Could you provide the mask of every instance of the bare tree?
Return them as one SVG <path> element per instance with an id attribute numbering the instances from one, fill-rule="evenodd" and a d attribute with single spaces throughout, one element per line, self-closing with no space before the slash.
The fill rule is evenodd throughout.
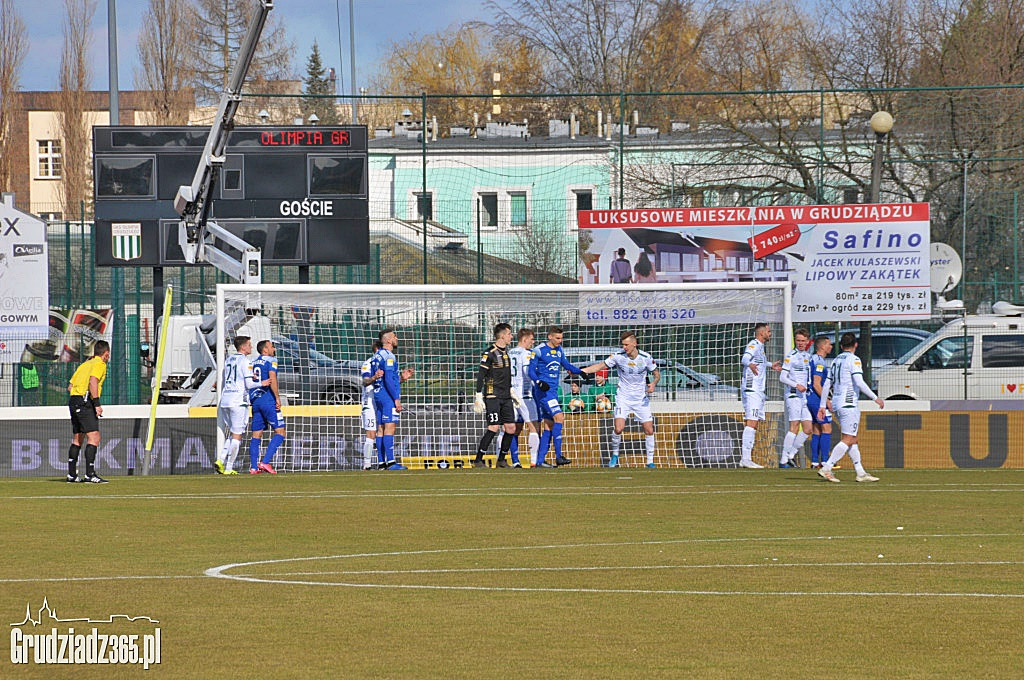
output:
<path id="1" fill-rule="evenodd" d="M 140 106 L 151 115 L 150 123 L 160 125 L 187 124 L 190 110 L 194 107 L 194 96 L 192 88 L 190 28 L 191 15 L 186 0 L 149 0 L 149 6 L 145 14 L 138 41 L 139 64 L 135 73 L 135 89 L 142 90 Z"/>
<path id="2" fill-rule="evenodd" d="M 13 6 L 13 0 L 0 0 L 0 189 L 7 191 L 11 188 L 11 164 L 10 155 L 7 150 L 13 148 L 11 137 L 11 126 L 16 94 L 19 88 L 19 73 L 28 49 L 27 35 L 24 22 Z"/>
<path id="3" fill-rule="evenodd" d="M 203 104 L 215 104 L 226 87 L 241 44 L 245 37 L 255 8 L 254 3 L 231 0 L 197 0 L 191 10 L 193 22 L 190 38 L 195 48 L 193 80 L 199 102 Z M 287 37 L 284 27 L 271 11 L 248 72 L 249 91 L 270 94 L 282 92 L 287 88 L 286 80 L 293 78 L 291 63 L 294 45 Z M 251 111 L 272 103 L 248 98 L 239 112 L 242 117 L 253 117 Z"/>
<path id="4" fill-rule="evenodd" d="M 65 13 L 63 31 L 63 42 L 59 78 L 58 111 L 62 145 L 62 162 L 60 194 L 65 216 L 78 214 L 80 201 L 87 201 L 91 173 L 89 165 L 90 151 L 89 147 L 90 135 L 86 119 L 87 99 L 91 76 L 88 55 L 91 39 L 90 25 L 96 10 L 96 0 L 65 0 Z"/>
<path id="5" fill-rule="evenodd" d="M 543 280 L 533 281 L 539 283 L 560 283 L 577 277 L 577 265 L 580 247 L 577 241 L 567 234 L 564 227 L 538 220 L 528 226 L 515 230 L 512 235 L 512 259 L 537 271 L 537 276 Z"/>

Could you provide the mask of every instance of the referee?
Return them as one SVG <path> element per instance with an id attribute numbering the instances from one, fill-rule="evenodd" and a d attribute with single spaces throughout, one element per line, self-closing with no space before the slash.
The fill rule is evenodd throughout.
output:
<path id="1" fill-rule="evenodd" d="M 512 338 L 511 325 L 504 323 L 499 323 L 493 328 L 494 342 L 482 356 L 477 379 L 474 411 L 479 414 L 486 412 L 487 427 L 478 445 L 478 449 L 473 463 L 473 467 L 486 467 L 483 457 L 488 451 L 500 428 L 509 436 L 502 437 L 496 467 L 508 469 L 509 465 L 505 459 L 509 452 L 512 438 L 515 432 L 515 410 L 521 403 L 516 393 L 511 390 L 512 377 L 508 346 Z M 513 467 L 521 467 L 517 454 L 513 454 Z"/>
<path id="2" fill-rule="evenodd" d="M 73 433 L 73 442 L 69 449 L 67 482 L 85 482 L 101 484 L 107 481 L 96 474 L 94 465 L 100 438 L 98 419 L 102 414 L 100 398 L 111 354 L 108 341 L 98 340 L 94 346 L 94 356 L 80 365 L 71 377 L 69 384 L 69 407 Z M 86 474 L 83 478 L 77 478 L 77 463 L 84 439 L 88 442 L 85 446 Z"/>

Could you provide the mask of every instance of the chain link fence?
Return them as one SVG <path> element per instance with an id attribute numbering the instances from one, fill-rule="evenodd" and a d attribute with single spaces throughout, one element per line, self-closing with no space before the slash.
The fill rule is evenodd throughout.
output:
<path id="1" fill-rule="evenodd" d="M 888 110 L 896 125 L 885 138 L 880 201 L 931 203 L 932 241 L 948 243 L 962 255 L 964 278 L 947 296 L 963 299 L 969 312 L 987 311 L 996 300 L 1018 301 L 1024 296 L 1020 264 L 1020 194 L 1024 179 L 1024 87 L 804 91 L 467 96 L 459 95 L 364 96 L 334 101 L 339 124 L 357 123 L 369 126 L 370 261 L 366 265 L 309 267 L 310 283 L 575 283 L 586 244 L 575 223 L 578 210 L 605 208 L 821 204 L 865 201 L 870 193 L 871 157 L 876 138 L 867 122 L 874 111 Z M 83 202 L 75 219 L 49 225 L 50 307 L 65 309 L 114 309 L 114 360 L 106 389 L 112 402 L 141 403 L 149 399 L 150 370 L 139 346 L 155 344 L 152 269 L 103 269 L 92 266 L 94 243 L 89 203 Z M 164 268 L 163 280 L 175 286 L 173 313 L 211 313 L 214 285 L 227 279 L 210 267 Z M 3 403 L 64 403 L 71 364 L 51 363 L 41 369 L 43 389 L 27 396 L 13 380 Z M 273 120 L 295 122 L 305 116 L 302 98 L 277 95 L 251 96 Z M 264 282 L 298 282 L 299 268 L 266 267 Z"/>

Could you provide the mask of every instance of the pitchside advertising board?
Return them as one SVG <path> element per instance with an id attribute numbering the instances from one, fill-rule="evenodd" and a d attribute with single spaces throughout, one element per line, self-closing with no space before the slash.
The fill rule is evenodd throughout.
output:
<path id="1" fill-rule="evenodd" d="M 641 260 L 651 263 L 652 274 L 644 280 L 662 282 L 789 281 L 793 288 L 793 320 L 799 322 L 928 319 L 931 312 L 929 258 L 930 216 L 928 203 L 882 204 L 600 210 L 581 211 L 578 215 L 579 229 L 589 231 L 590 245 L 581 259 L 581 281 L 609 284 L 611 265 L 622 247 L 634 271 L 647 267 Z M 728 321 L 711 316 L 662 319 L 657 312 L 649 319 L 628 319 L 628 323 L 699 323 Z"/>
<path id="2" fill-rule="evenodd" d="M 365 126 L 327 127 L 237 127 L 230 135 L 223 166 L 215 185 L 210 219 L 260 249 L 264 265 L 325 265 L 366 264 L 369 260 L 367 130 Z M 187 264 L 178 243 L 178 217 L 172 202 L 179 187 L 192 182 L 209 130 L 201 127 L 114 127 L 94 127 L 95 254 L 97 266 L 181 266 Z"/>

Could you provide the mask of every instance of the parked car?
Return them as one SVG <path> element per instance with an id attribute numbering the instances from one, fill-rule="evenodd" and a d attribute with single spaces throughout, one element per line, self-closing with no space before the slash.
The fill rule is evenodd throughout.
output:
<path id="1" fill-rule="evenodd" d="M 920 344 L 924 340 L 932 336 L 930 332 L 912 327 L 888 326 L 873 327 L 871 331 L 872 341 L 872 356 L 871 365 L 873 374 L 877 369 L 892 363 Z M 838 340 L 846 332 L 851 332 L 859 336 L 860 332 L 859 328 L 844 328 L 837 331 L 815 334 L 815 339 L 822 337 L 827 337 L 833 342 L 833 349 L 828 358 L 835 358 L 840 350 Z"/>
<path id="2" fill-rule="evenodd" d="M 310 368 L 305 371 L 299 369 L 300 346 L 296 341 L 276 335 L 273 339 L 277 354 L 279 388 L 286 397 L 289 403 L 350 404 L 359 403 L 362 389 L 361 362 L 336 360 L 314 349 L 309 349 Z"/>
<path id="3" fill-rule="evenodd" d="M 739 400 L 739 392 L 738 388 L 721 383 L 717 375 L 695 371 L 690 367 L 678 362 L 670 362 L 655 358 L 661 377 L 654 393 L 655 399 L 696 401 L 713 400 Z M 577 348 L 565 348 L 566 357 L 575 365 L 584 367 L 602 360 L 611 354 L 620 351 L 620 347 L 589 347 Z M 613 384 L 618 380 L 612 371 L 610 379 Z"/>
<path id="4" fill-rule="evenodd" d="M 878 395 L 885 399 L 1024 399 L 1024 320 L 1017 316 L 977 315 L 953 320 L 891 364 L 880 369 L 875 374 Z"/>

